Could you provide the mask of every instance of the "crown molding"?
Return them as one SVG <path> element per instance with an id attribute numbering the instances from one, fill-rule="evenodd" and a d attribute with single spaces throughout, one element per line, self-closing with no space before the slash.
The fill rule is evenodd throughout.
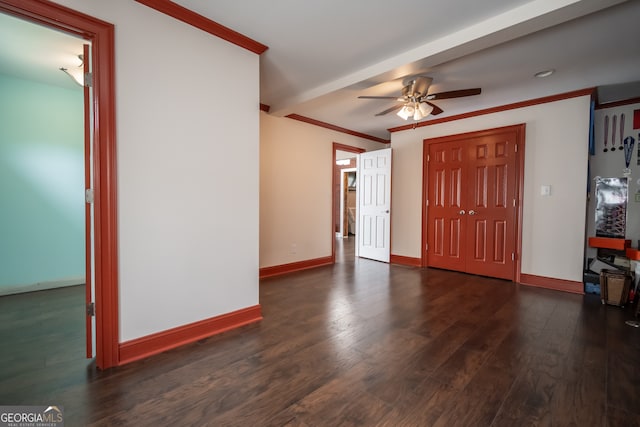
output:
<path id="1" fill-rule="evenodd" d="M 186 8 L 168 0 L 135 0 L 142 4 L 213 35 L 225 40 L 259 55 L 265 52 L 269 47 L 250 38 Z"/>

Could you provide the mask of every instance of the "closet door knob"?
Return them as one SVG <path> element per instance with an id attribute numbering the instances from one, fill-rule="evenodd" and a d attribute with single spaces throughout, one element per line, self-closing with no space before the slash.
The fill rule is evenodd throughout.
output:
<path id="1" fill-rule="evenodd" d="M 469 213 L 469 215 L 474 215 L 477 213 L 473 210 L 470 210 Z"/>
<path id="2" fill-rule="evenodd" d="M 460 215 L 464 215 L 466 213 L 465 210 L 460 210 L 459 213 Z"/>

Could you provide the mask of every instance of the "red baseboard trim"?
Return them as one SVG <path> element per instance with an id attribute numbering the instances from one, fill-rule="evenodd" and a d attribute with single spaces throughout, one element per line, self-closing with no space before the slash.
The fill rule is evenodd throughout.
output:
<path id="1" fill-rule="evenodd" d="M 422 267 L 422 260 L 419 258 L 410 257 L 391 254 L 390 257 L 390 264 L 396 264 L 415 267 Z"/>
<path id="2" fill-rule="evenodd" d="M 525 274 L 521 274 L 519 283 L 523 285 L 555 290 L 578 294 L 584 294 L 584 285 L 582 282 L 578 282 L 560 279 Z"/>
<path id="3" fill-rule="evenodd" d="M 189 324 L 121 343 L 119 347 L 119 365 L 130 363 L 193 342 L 262 320 L 260 304 L 247 308 Z"/>
<path id="4" fill-rule="evenodd" d="M 334 264 L 334 260 L 331 256 L 327 257 L 313 259 L 281 265 L 261 268 L 259 271 L 259 276 L 261 279 L 290 273 L 322 266 Z"/>

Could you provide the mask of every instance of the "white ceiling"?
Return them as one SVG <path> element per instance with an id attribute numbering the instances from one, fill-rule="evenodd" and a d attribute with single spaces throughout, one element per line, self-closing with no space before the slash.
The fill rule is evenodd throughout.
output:
<path id="1" fill-rule="evenodd" d="M 484 93 L 473 97 L 433 102 L 445 110 L 441 117 L 584 88 L 640 80 L 640 2 L 612 0 L 399 0 L 392 1 L 348 0 L 301 1 L 297 0 L 210 2 L 196 0 L 174 0 L 180 4 L 270 47 L 261 57 L 261 102 L 271 107 L 270 114 L 282 115 L 294 113 L 367 134 L 389 139 L 387 129 L 408 124 L 393 113 L 378 118 L 373 115 L 394 105 L 393 101 L 356 99 L 360 95 L 395 96 L 400 94 L 403 78 L 423 73 L 434 78 L 430 93 L 476 87 L 481 87 Z M 558 70 L 547 79 L 534 79 L 533 73 L 549 68 Z"/>
<path id="2" fill-rule="evenodd" d="M 204 1 L 200 0 L 173 0 L 177 3 L 268 46 L 260 62 L 261 88 L 260 101 L 271 107 L 270 114 L 283 115 L 293 113 L 384 139 L 390 138 L 387 129 L 409 124 L 392 113 L 377 118 L 373 115 L 394 105 L 393 101 L 357 99 L 359 95 L 398 96 L 406 77 L 421 74 L 434 77 L 429 93 L 477 87 L 482 87 L 482 95 L 433 102 L 445 110 L 442 117 L 585 88 L 622 84 L 614 90 L 601 91 L 615 97 L 632 98 L 640 96 L 639 85 L 625 85 L 640 81 L 640 1 L 633 0 L 399 0 L 388 2 L 365 0 L 329 0 L 317 1 L 283 0 Z M 16 24 L 15 19 L 0 15 L 0 72 L 72 87 L 74 83 L 57 68 L 70 66 L 81 49 L 82 40 L 29 24 L 30 30 Z M 554 68 L 557 73 L 545 79 L 533 78 L 534 72 Z"/>

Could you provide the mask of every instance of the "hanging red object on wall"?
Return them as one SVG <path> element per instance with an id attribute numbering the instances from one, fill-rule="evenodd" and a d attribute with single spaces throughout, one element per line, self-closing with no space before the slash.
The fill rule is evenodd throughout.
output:
<path id="1" fill-rule="evenodd" d="M 633 117 L 633 129 L 640 129 L 640 109 L 638 110 L 634 110 Z"/>

